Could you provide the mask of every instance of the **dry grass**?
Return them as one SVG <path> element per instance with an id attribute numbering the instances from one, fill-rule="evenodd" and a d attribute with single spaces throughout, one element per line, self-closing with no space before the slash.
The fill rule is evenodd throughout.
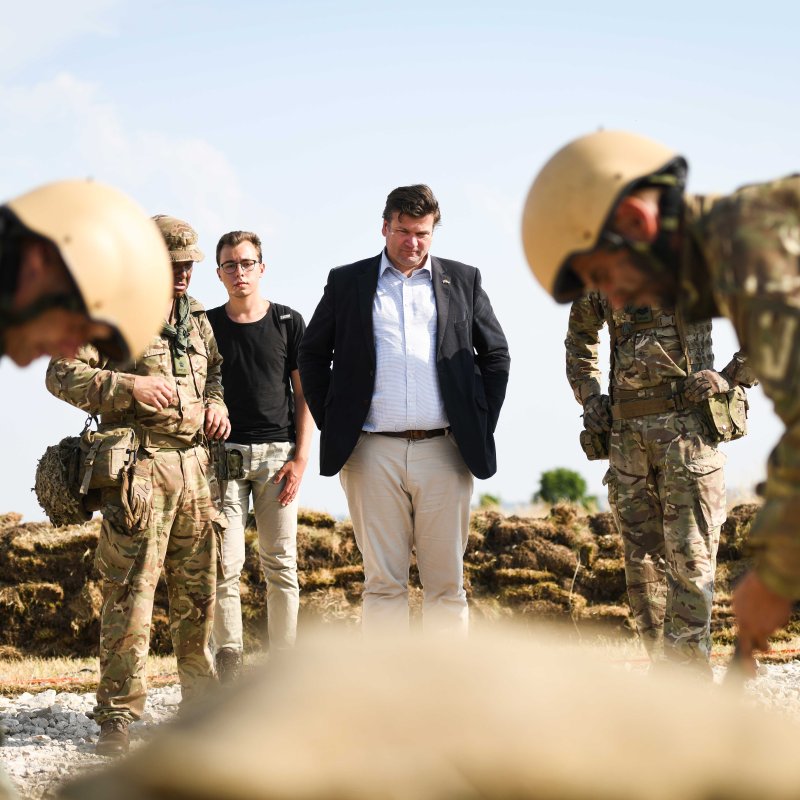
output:
<path id="1" fill-rule="evenodd" d="M 0 651 L 0 695 L 15 696 L 25 692 L 38 692 L 47 689 L 78 693 L 95 691 L 97 685 L 98 669 L 96 658 L 39 658 L 21 657 L 5 658 Z M 160 686 L 172 684 L 177 681 L 176 662 L 174 656 L 151 656 L 148 660 L 147 672 L 149 685 Z"/>
<path id="2" fill-rule="evenodd" d="M 16 696 L 24 692 L 39 692 L 49 688 L 62 692 L 94 692 L 97 685 L 97 660 L 93 658 L 5 658 L 0 649 L 0 695 Z M 646 654 L 637 639 L 600 634 L 585 638 L 587 650 L 595 654 L 600 653 L 602 658 L 610 663 L 643 668 L 649 663 Z M 155 687 L 177 683 L 176 661 L 173 656 L 151 656 L 148 660 L 147 672 L 149 685 Z M 493 609 L 489 604 L 480 604 L 479 609 L 474 609 L 472 628 L 477 632 L 489 632 L 501 620 L 515 620 L 506 607 Z M 758 656 L 761 663 L 783 663 L 800 658 L 800 635 L 776 642 L 772 650 Z M 712 650 L 712 663 L 725 665 L 733 653 L 733 645 L 715 643 Z M 249 668 L 263 662 L 265 656 L 260 653 L 246 654 L 245 665 Z M 541 629 L 552 634 L 554 629 L 544 622 Z M 570 633 L 565 626 L 558 626 L 562 633 Z M 577 637 L 570 635 L 563 638 L 575 641 Z"/>
<path id="3" fill-rule="evenodd" d="M 537 516 L 520 517 L 489 509 L 473 513 L 465 566 L 466 585 L 475 629 L 512 619 L 527 630 L 539 630 L 543 624 L 560 621 L 561 637 L 584 644 L 617 637 L 638 650 L 626 596 L 622 543 L 609 513 L 590 514 L 563 503 L 552 508 L 536 508 Z M 97 521 L 58 531 L 43 523 L 22 523 L 18 514 L 0 515 L 0 691 L 18 691 L 38 685 L 33 682 L 51 678 L 70 688 L 94 688 L 101 594 L 92 565 L 97 533 Z M 314 623 L 350 631 L 358 630 L 364 574 L 350 523 L 302 508 L 299 515 L 298 545 L 301 591 L 301 637 Z M 735 579 L 748 567 L 745 543 L 756 505 L 740 505 L 731 509 L 723 529 L 719 553 L 712 631 L 716 645 L 731 648 L 735 635 L 730 596 Z M 255 530 L 247 530 L 246 560 L 241 585 L 246 653 L 260 653 L 266 644 L 266 587 L 261 571 Z M 150 651 L 163 657 L 171 652 L 166 593 L 162 582 L 157 590 Z M 412 626 L 421 627 L 421 593 L 416 565 L 412 565 L 409 587 Z M 791 640 L 800 635 L 799 613 L 775 641 L 782 651 L 793 650 Z M 154 667 L 153 683 L 159 682 L 164 672 L 174 674 L 174 668 Z M 26 665 L 13 667 L 17 676 L 8 678 L 8 664 Z M 31 665 L 48 664 L 41 675 Z M 62 661 L 62 656 L 78 659 Z"/>

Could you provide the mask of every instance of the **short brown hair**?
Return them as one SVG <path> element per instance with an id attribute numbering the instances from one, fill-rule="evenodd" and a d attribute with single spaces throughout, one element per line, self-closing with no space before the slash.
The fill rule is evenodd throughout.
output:
<path id="1" fill-rule="evenodd" d="M 383 219 L 389 222 L 393 213 L 398 211 L 398 215 L 405 215 L 416 218 L 420 218 L 432 213 L 434 217 L 434 226 L 440 223 L 441 216 L 438 202 L 429 186 L 422 184 L 414 185 L 396 188 L 389 193 L 383 213 Z"/>
<path id="2" fill-rule="evenodd" d="M 250 242 L 256 249 L 259 263 L 263 262 L 262 253 L 261 241 L 258 235 L 252 232 L 238 230 L 225 233 L 219 240 L 216 247 L 216 261 L 219 268 L 220 265 L 220 252 L 224 246 L 234 247 L 244 242 Z"/>

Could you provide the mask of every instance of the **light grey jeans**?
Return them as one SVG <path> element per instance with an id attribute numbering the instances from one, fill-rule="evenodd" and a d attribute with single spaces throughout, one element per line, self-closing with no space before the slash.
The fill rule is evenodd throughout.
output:
<path id="1" fill-rule="evenodd" d="M 258 536 L 259 555 L 267 586 L 268 629 L 270 649 L 286 649 L 294 646 L 299 604 L 299 591 L 297 571 L 297 499 L 284 507 L 277 501 L 285 483 L 274 484 L 274 476 L 294 454 L 294 442 L 271 442 L 262 444 L 246 445 L 226 443 L 226 450 L 236 449 L 242 453 L 244 478 L 228 482 L 224 504 L 228 527 L 224 535 L 220 571 L 217 584 L 213 637 L 213 649 L 217 651 L 224 647 L 242 650 L 243 642 L 240 591 L 240 578 L 245 559 L 245 543 L 244 532 L 251 495 Z"/>

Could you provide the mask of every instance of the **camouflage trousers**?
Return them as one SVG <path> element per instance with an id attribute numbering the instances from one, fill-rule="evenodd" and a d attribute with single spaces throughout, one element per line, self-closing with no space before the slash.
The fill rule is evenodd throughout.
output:
<path id="1" fill-rule="evenodd" d="M 220 513 L 213 502 L 207 477 L 208 455 L 204 448 L 195 447 L 182 450 L 158 450 L 145 462 L 152 489 L 150 522 L 141 530 L 133 531 L 126 526 L 119 489 L 105 490 L 102 525 L 95 561 L 102 578 L 103 604 L 101 614 L 100 674 L 94 718 L 99 723 L 113 716 L 136 720 L 143 714 L 147 691 L 146 669 L 155 591 L 163 567 L 168 590 L 170 630 L 184 702 L 206 691 L 215 681 L 214 668 L 209 646 L 215 598 L 217 536 Z"/>
<path id="2" fill-rule="evenodd" d="M 609 445 L 610 465 L 605 481 L 608 485 L 610 506 L 624 544 L 626 579 L 629 600 L 639 636 L 652 659 L 692 663 L 707 671 L 711 645 L 710 625 L 717 553 L 721 526 L 727 516 L 723 465 L 726 459 L 708 439 L 702 419 L 695 410 L 651 415 L 613 422 Z"/>

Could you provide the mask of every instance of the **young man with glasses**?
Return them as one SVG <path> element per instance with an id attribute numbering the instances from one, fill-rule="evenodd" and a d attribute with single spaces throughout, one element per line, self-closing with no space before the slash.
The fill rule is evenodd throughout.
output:
<path id="1" fill-rule="evenodd" d="M 297 367 L 297 350 L 306 327 L 300 313 L 263 298 L 259 289 L 264 270 L 260 238 L 253 232 L 233 231 L 221 236 L 217 246 L 217 273 L 228 294 L 228 303 L 207 312 L 223 357 L 222 377 L 232 428 L 227 446 L 229 475 L 224 507 L 228 522 L 222 552 L 221 575 L 218 580 L 214 635 L 217 669 L 221 681 L 228 684 L 238 676 L 242 666 L 243 638 L 239 579 L 245 562 L 245 528 L 251 496 L 259 542 L 259 553 L 267 584 L 268 634 L 271 649 L 285 649 L 294 645 L 299 604 L 296 546 L 298 489 L 307 463 L 313 423 L 305 401 Z"/>

